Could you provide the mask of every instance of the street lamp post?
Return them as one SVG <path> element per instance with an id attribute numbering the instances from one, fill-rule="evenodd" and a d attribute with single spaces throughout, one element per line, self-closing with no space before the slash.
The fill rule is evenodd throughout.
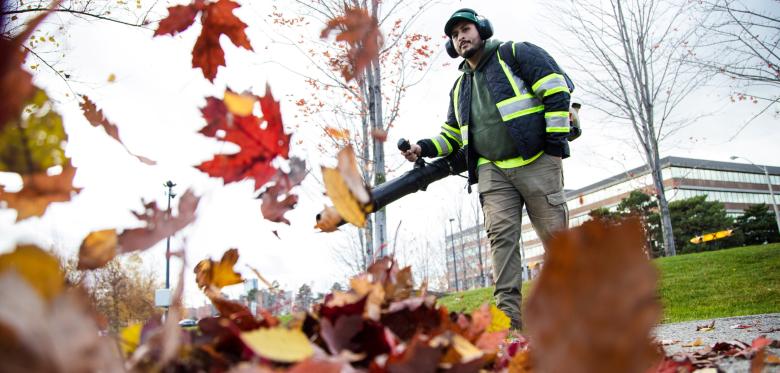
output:
<path id="1" fill-rule="evenodd" d="M 170 219 L 171 207 L 171 201 L 176 195 L 171 189 L 177 185 L 169 180 L 163 185 L 168 188 L 166 192 L 167 196 L 167 218 Z M 166 240 L 166 282 L 165 288 L 170 290 L 170 236 L 168 236 Z"/>
<path id="2" fill-rule="evenodd" d="M 451 248 L 453 260 L 453 271 L 455 279 L 455 283 L 456 291 L 459 291 L 459 285 L 457 269 L 457 263 L 454 242 L 454 232 L 452 226 L 452 222 L 455 220 L 452 218 L 449 219 L 450 225 L 451 236 L 450 234 L 451 242 Z"/>
<path id="3" fill-rule="evenodd" d="M 778 210 L 777 202 L 774 193 L 771 180 L 766 166 L 761 166 L 757 165 L 750 160 L 744 157 L 736 156 L 731 156 L 730 159 L 733 160 L 740 158 L 745 160 L 754 166 L 758 168 L 764 172 L 766 178 L 767 184 L 772 202 L 772 206 L 774 211 L 776 222 L 778 228 L 778 232 L 780 232 L 780 213 Z"/>

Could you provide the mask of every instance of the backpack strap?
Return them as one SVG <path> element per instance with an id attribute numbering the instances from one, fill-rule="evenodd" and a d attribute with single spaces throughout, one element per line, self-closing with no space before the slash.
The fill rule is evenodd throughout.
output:
<path id="1" fill-rule="evenodd" d="M 516 76 L 520 77 L 520 64 L 516 59 L 513 52 L 513 46 L 514 42 L 508 41 L 501 44 L 498 49 L 499 54 L 502 60 L 509 66 L 511 70 Z M 573 82 L 561 67 L 562 76 L 563 75 L 570 92 L 571 94 L 575 88 Z"/>

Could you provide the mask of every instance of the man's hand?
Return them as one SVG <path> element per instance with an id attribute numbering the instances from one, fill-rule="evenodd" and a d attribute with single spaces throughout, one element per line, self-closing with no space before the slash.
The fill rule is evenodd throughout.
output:
<path id="1" fill-rule="evenodd" d="M 407 160 L 411 162 L 415 162 L 420 155 L 421 153 L 421 147 L 417 144 L 410 144 L 410 149 L 406 151 L 402 152 L 402 153 Z"/>

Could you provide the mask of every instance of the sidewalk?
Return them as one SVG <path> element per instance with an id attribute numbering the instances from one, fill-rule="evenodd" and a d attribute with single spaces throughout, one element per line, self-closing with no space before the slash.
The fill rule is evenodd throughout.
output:
<path id="1" fill-rule="evenodd" d="M 663 343 L 667 356 L 679 352 L 694 352 L 712 345 L 717 342 L 726 342 L 737 340 L 749 344 L 756 338 L 762 335 L 774 340 L 780 340 L 780 313 L 712 319 L 660 325 L 656 329 L 656 338 Z M 750 361 L 743 359 L 725 358 L 719 362 L 719 368 L 726 372 L 750 372 Z M 780 365 L 770 365 L 766 364 L 763 372 L 780 372 Z M 697 327 L 711 324 L 714 320 L 714 329 L 697 331 Z M 696 339 L 701 339 L 701 346 L 693 347 L 687 347 L 683 345 L 692 344 Z M 768 348 L 768 352 L 775 355 L 780 355 L 780 348 Z"/>

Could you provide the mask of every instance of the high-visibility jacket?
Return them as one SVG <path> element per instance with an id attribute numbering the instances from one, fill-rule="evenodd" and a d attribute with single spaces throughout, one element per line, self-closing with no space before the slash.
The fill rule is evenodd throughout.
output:
<path id="1" fill-rule="evenodd" d="M 493 103 L 497 108 L 502 121 L 507 126 L 509 135 L 516 148 L 518 156 L 508 159 L 484 160 L 468 146 L 470 138 L 469 129 L 472 100 L 471 95 L 474 76 L 467 71 L 457 79 L 451 91 L 447 118 L 438 136 L 418 141 L 422 149 L 422 155 L 428 157 L 445 156 L 465 147 L 470 184 L 476 183 L 476 167 L 478 162 L 491 161 L 501 168 L 517 167 L 530 163 L 544 153 L 564 158 L 569 156 L 568 136 L 570 131 L 569 114 L 570 92 L 573 87 L 569 86 L 562 70 L 548 53 L 539 47 L 527 42 L 515 43 L 507 42 L 484 57 L 473 75 L 484 74 L 482 81 L 487 82 Z M 515 61 L 505 61 L 507 55 Z"/>

